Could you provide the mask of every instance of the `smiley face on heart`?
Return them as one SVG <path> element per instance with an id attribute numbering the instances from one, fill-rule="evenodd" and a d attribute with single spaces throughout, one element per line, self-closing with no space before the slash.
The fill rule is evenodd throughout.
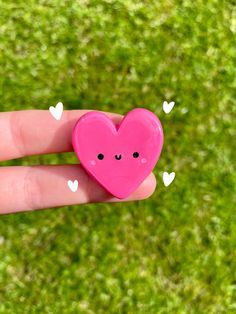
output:
<path id="1" fill-rule="evenodd" d="M 82 165 L 90 175 L 94 177 L 106 190 L 116 197 L 121 199 L 129 196 L 144 180 L 150 173 L 159 159 L 163 144 L 163 132 L 161 124 L 158 118 L 151 112 L 145 109 L 137 108 L 129 112 L 123 119 L 119 125 L 115 125 L 110 118 L 103 113 L 94 111 L 88 113 L 82 116 L 78 121 L 75 126 L 72 137 L 72 143 L 76 154 Z"/>

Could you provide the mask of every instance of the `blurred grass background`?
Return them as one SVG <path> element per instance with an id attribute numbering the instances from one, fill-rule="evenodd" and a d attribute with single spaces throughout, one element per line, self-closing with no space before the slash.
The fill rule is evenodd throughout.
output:
<path id="1" fill-rule="evenodd" d="M 165 144 L 162 156 L 155 170 L 158 182 L 157 190 L 150 199 L 134 203 L 106 205 L 102 204 L 79 206 L 0 217 L 0 313 L 149 313 L 235 313 L 236 309 L 236 143 L 236 2 L 216 0 L 154 0 L 140 1 L 122 0 L 59 0 L 22 0 L 8 1 L 0 0 L 0 111 L 28 109 L 45 109 L 61 100 L 67 109 L 87 108 L 112 111 L 124 114 L 134 107 L 145 107 L 157 113 L 164 126 Z M 68 163 L 76 161 L 73 154 L 30 157 L 4 164 Z M 167 188 L 163 187 L 162 171 L 176 171 L 176 180 Z M 162 112 L 163 100 L 175 100 L 176 106 L 168 116 Z"/>

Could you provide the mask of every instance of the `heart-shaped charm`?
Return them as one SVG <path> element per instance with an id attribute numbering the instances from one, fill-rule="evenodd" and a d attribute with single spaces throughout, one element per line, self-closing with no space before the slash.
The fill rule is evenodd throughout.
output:
<path id="1" fill-rule="evenodd" d="M 151 112 L 145 109 L 137 108 L 129 112 L 123 119 L 119 125 L 115 125 L 103 112 L 92 111 L 82 116 L 75 125 L 72 138 L 72 142 L 75 152 L 81 163 L 88 173 L 94 177 L 106 190 L 116 197 L 121 199 L 129 196 L 143 181 L 150 173 L 159 159 L 163 144 L 163 132 L 161 124 L 158 118 Z"/>

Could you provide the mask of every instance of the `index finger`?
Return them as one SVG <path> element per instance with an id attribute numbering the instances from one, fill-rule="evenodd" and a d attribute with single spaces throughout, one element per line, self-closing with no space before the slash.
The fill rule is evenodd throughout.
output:
<path id="1" fill-rule="evenodd" d="M 64 110 L 61 118 L 58 122 L 50 113 L 49 110 L 27 110 L 25 111 L 4 112 L 0 113 L 0 132 L 1 136 L 0 145 L 0 161 L 13 159 L 31 155 L 56 153 L 73 151 L 71 141 L 72 131 L 77 120 L 89 110 Z M 115 123 L 119 123 L 123 116 L 113 113 L 106 113 Z"/>

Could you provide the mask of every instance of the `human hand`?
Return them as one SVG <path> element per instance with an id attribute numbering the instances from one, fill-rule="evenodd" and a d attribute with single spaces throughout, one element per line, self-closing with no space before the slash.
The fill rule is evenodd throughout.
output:
<path id="1" fill-rule="evenodd" d="M 93 179 L 89 176 L 82 166 L 77 165 L 54 165 L 0 167 L 0 214 L 63 206 L 68 205 L 101 202 L 119 202 L 144 199 L 150 196 L 154 192 L 156 184 L 155 176 L 151 173 L 143 182 L 134 193 L 124 200 L 117 199 L 112 196 Z M 64 111 L 60 121 L 55 120 L 47 110 L 28 110 L 26 111 L 4 112 L 0 113 L 0 132 L 1 136 L 0 145 L 0 161 L 4 161 L 32 155 L 68 152 L 73 151 L 71 140 L 72 130 L 79 117 L 86 113 L 86 110 L 78 110 Z M 73 193 L 67 186 L 67 180 L 78 180 L 79 186 L 77 192 Z M 119 123 L 123 117 L 119 115 L 111 113 L 106 113 L 115 123 Z"/>

